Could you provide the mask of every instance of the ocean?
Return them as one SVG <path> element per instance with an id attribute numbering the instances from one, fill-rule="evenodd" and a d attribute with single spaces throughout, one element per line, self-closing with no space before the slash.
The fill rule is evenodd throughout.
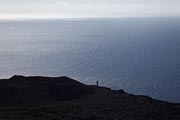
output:
<path id="1" fill-rule="evenodd" d="M 14 75 L 39 76 L 68 76 L 78 80 L 86 84 L 96 84 L 97 79 L 99 81 L 99 85 L 109 87 L 113 89 L 123 89 L 129 93 L 147 95 L 157 99 L 173 102 L 180 102 L 180 23 L 180 18 L 123 18 L 119 19 L 72 19 L 50 20 L 42 20 L 0 21 L 0 78 L 8 78 Z"/>

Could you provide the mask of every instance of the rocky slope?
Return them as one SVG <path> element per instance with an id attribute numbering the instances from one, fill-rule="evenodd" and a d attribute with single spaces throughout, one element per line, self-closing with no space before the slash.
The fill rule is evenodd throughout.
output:
<path id="1" fill-rule="evenodd" d="M 15 76 L 11 77 L 13 78 L 0 80 L 0 120 L 180 120 L 180 104 L 176 104 L 155 100 L 147 96 L 135 95 L 129 94 L 121 90 L 118 91 L 107 88 L 85 85 L 79 82 L 67 77 L 58 77 L 54 78 L 50 77 L 33 77 Z"/>

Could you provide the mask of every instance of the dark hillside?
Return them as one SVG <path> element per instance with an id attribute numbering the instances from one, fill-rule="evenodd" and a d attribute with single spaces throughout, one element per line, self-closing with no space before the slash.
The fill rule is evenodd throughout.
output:
<path id="1" fill-rule="evenodd" d="M 100 87 L 85 85 L 79 82 L 67 77 L 32 77 L 14 76 L 9 79 L 0 80 L 0 120 L 180 120 L 180 104 L 169 103 L 153 99 L 147 96 L 135 95 L 127 93 L 122 90 L 112 90 L 108 88 Z"/>
<path id="2" fill-rule="evenodd" d="M 67 77 L 58 77 L 54 78 L 46 77 L 30 77 L 18 76 L 14 76 L 9 79 L 0 81 L 0 93 L 1 97 L 0 101 L 0 105 L 30 105 L 47 104 L 51 103 L 56 102 L 78 98 L 89 93 L 90 91 L 89 87 L 81 83 Z"/>

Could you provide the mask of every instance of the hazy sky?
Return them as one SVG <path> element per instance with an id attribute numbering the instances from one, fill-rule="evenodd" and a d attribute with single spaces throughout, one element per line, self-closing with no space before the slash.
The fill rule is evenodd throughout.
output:
<path id="1" fill-rule="evenodd" d="M 180 16 L 180 0 L 0 0 L 0 19 L 17 18 L 67 18 L 98 17 L 150 17 L 156 16 L 154 17 L 167 16 Z"/>

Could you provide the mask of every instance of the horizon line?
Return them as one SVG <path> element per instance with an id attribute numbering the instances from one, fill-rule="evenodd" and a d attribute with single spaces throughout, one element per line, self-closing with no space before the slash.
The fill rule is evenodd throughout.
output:
<path id="1" fill-rule="evenodd" d="M 63 17 L 65 18 L 61 17 L 57 17 L 56 19 L 56 17 L 52 18 L 54 17 L 50 18 L 0 18 L 0 21 L 33 21 L 46 20 L 44 21 L 49 20 L 72 20 L 72 19 L 76 20 L 79 19 L 77 20 L 82 19 L 123 19 L 138 18 L 180 18 L 180 16 L 131 16 L 127 17 Z"/>

